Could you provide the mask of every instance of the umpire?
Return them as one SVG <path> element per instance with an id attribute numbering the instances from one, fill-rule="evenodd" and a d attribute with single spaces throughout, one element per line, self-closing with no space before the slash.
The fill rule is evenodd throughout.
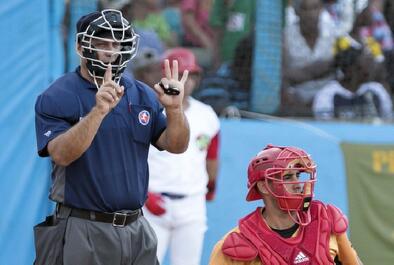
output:
<path id="1" fill-rule="evenodd" d="M 156 256 L 157 239 L 153 231 L 142 214 L 141 208 L 147 198 L 148 178 L 148 170 L 147 157 L 150 144 L 173 153 L 180 153 L 187 149 L 189 138 L 189 126 L 182 107 L 183 91 L 188 72 L 184 72 L 180 81 L 178 77 L 178 65 L 176 61 L 165 63 L 165 77 L 161 79 L 161 85 L 156 84 L 153 90 L 143 83 L 122 75 L 127 63 L 136 55 L 139 37 L 125 18 L 118 10 L 104 10 L 83 16 L 77 23 L 77 52 L 81 59 L 80 66 L 73 72 L 68 73 L 56 80 L 37 99 L 35 108 L 36 114 L 36 135 L 39 155 L 43 157 L 50 156 L 52 163 L 52 184 L 49 198 L 57 203 L 56 212 L 34 228 L 35 235 L 36 257 L 35 264 L 73 264 L 126 264 L 147 265 L 158 264 Z M 164 92 L 169 90 L 178 92 L 170 95 Z M 166 115 L 162 114 L 164 106 Z"/>

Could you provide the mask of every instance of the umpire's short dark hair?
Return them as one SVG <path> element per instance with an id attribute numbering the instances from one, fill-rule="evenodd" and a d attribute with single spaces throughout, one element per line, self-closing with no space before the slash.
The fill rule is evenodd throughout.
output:
<path id="1" fill-rule="evenodd" d="M 77 22 L 76 27 L 77 33 L 83 32 L 86 31 L 86 30 L 91 22 L 98 18 L 102 15 L 101 12 L 97 11 L 90 13 L 81 17 Z"/>

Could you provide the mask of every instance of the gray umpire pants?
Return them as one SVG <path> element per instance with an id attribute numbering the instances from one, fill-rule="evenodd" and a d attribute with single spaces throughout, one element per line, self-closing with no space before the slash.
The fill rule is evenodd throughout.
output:
<path id="1" fill-rule="evenodd" d="M 53 216 L 49 216 L 43 223 L 36 225 L 34 229 L 35 233 L 36 255 L 35 265 L 133 265 L 158 265 L 157 254 L 157 239 L 153 230 L 146 220 L 142 215 L 134 221 L 125 226 L 115 226 L 109 223 L 88 220 L 69 216 L 71 208 L 63 208 L 57 214 L 57 218 L 53 220 Z"/>
<path id="2" fill-rule="evenodd" d="M 144 217 L 142 216 L 135 221 L 124 227 L 115 227 L 109 223 L 97 222 L 73 217 L 69 217 L 65 234 L 65 238 L 63 252 L 63 265 L 87 264 L 102 265 L 159 265 L 156 254 L 157 244 L 157 239 L 153 230 Z"/>

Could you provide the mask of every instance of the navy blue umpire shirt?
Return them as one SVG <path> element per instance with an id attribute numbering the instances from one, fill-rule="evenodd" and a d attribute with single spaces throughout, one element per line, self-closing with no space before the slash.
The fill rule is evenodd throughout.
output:
<path id="1" fill-rule="evenodd" d="M 52 175 L 52 184 L 50 192 L 50 199 L 72 207 L 104 212 L 112 212 L 124 209 L 132 210 L 141 208 L 146 199 L 148 186 L 148 167 L 147 160 L 150 143 L 155 144 L 159 137 L 166 127 L 166 119 L 162 111 L 162 107 L 158 100 L 154 91 L 146 85 L 123 74 L 120 83 L 125 89 L 125 93 L 116 107 L 105 116 L 89 148 L 76 160 L 66 167 L 59 166 L 53 163 Z M 36 134 L 39 156 L 48 156 L 47 146 L 48 142 L 69 129 L 88 114 L 95 105 L 96 86 L 85 79 L 80 74 L 79 66 L 75 72 L 68 73 L 58 79 L 46 90 L 38 96 L 35 107 L 36 115 Z"/>

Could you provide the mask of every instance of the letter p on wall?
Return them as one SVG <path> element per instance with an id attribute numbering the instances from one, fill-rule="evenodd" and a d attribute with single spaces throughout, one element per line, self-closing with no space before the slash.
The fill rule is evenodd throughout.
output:
<path id="1" fill-rule="evenodd" d="M 386 171 L 386 173 L 394 174 L 394 149 L 393 151 L 385 150 L 375 150 L 373 151 L 372 152 L 372 167 L 374 172 L 379 173 Z"/>

